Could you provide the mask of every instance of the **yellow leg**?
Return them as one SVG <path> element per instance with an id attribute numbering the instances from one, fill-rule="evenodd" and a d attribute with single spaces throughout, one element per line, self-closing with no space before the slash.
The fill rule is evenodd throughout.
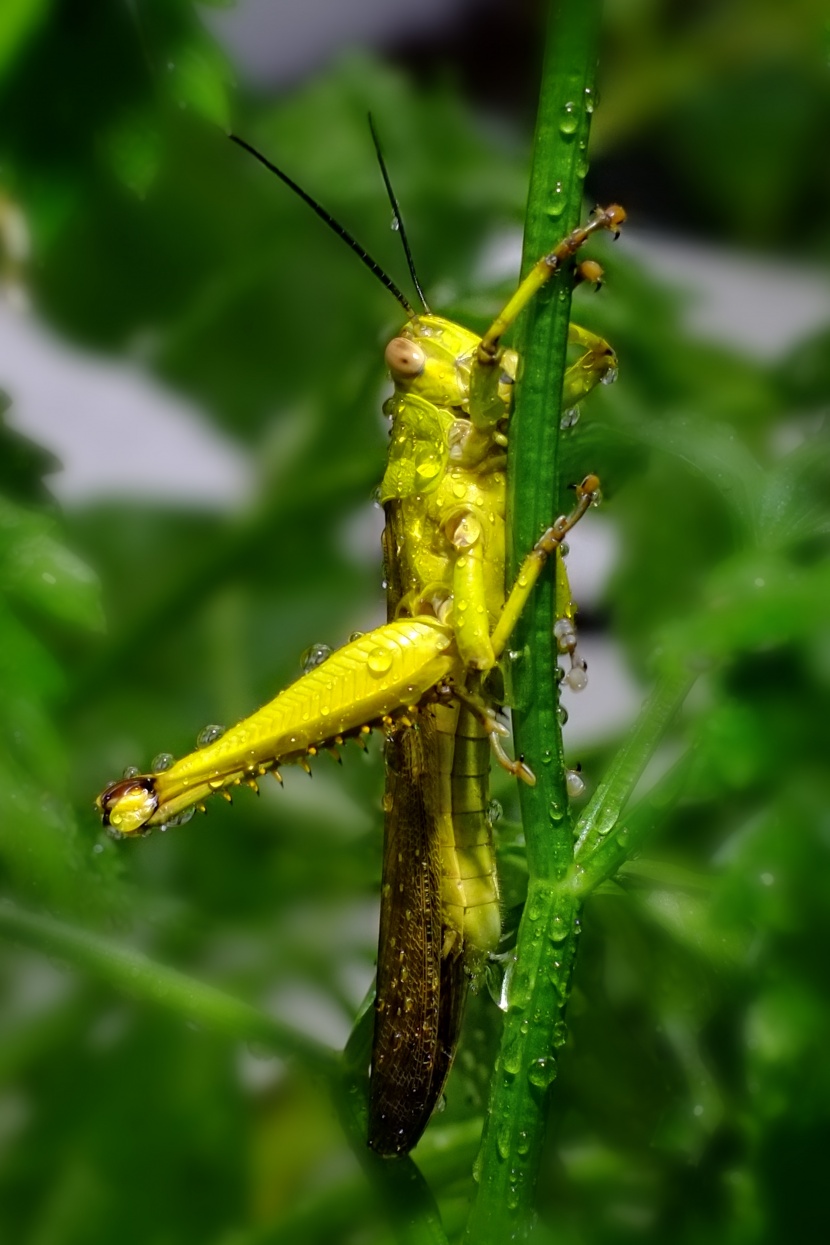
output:
<path id="1" fill-rule="evenodd" d="M 534 296 L 595 232 L 602 230 L 618 231 L 625 218 L 624 210 L 615 204 L 605 209 L 597 209 L 589 223 L 577 228 L 536 263 L 481 339 L 470 375 L 470 418 L 477 429 L 491 430 L 509 412 L 501 387 L 502 337 Z M 573 406 L 616 368 L 616 358 L 607 343 L 577 326 L 571 326 L 569 341 L 585 347 L 585 353 L 566 373 L 564 388 L 564 407 Z M 582 267 L 583 279 L 598 280 L 602 273 L 599 265 L 587 262 Z M 507 367 L 511 377 L 516 369 Z"/>
<path id="2" fill-rule="evenodd" d="M 563 384 L 562 407 L 566 410 L 578 404 L 599 383 L 607 383 L 616 378 L 617 366 L 617 359 L 613 350 L 605 340 L 576 324 L 569 325 L 569 343 L 584 348 L 584 353 L 566 371 Z"/>
<path id="3" fill-rule="evenodd" d="M 577 502 L 570 514 L 561 516 L 541 536 L 523 562 L 515 582 L 508 596 L 498 622 L 491 636 L 491 645 L 496 658 L 501 655 L 547 560 L 561 545 L 566 536 L 588 509 L 600 497 L 600 483 L 597 476 L 589 474 L 577 488 Z"/>
<path id="4" fill-rule="evenodd" d="M 551 251 L 537 262 L 483 336 L 479 345 L 477 360 L 480 365 L 487 366 L 496 360 L 500 350 L 501 338 L 538 291 L 579 249 L 593 233 L 602 230 L 609 230 L 616 233 L 625 219 L 625 211 L 616 204 L 608 208 L 596 210 L 592 218 L 586 225 L 577 227 Z"/>

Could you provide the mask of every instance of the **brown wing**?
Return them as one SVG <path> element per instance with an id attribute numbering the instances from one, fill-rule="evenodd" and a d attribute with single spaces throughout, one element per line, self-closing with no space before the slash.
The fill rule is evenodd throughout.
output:
<path id="1" fill-rule="evenodd" d="M 450 953 L 442 956 L 445 934 L 441 913 L 441 867 L 437 823 L 438 795 L 438 758 L 435 723 L 430 709 L 419 715 L 419 726 L 399 731 L 387 744 L 386 808 L 376 1004 L 369 1111 L 369 1145 L 381 1155 L 404 1155 L 417 1143 L 434 1109 L 446 1081 L 457 1040 L 466 990 L 461 947 L 456 944 Z"/>

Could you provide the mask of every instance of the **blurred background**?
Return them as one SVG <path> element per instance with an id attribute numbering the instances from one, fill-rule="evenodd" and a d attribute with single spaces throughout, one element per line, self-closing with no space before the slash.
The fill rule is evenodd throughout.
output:
<path id="1" fill-rule="evenodd" d="M 204 724 L 231 724 L 295 677 L 310 643 L 337 645 L 383 618 L 378 511 L 370 500 L 384 461 L 382 346 L 401 318 L 391 298 L 287 190 L 222 136 L 231 127 L 265 150 L 351 229 L 401 284 L 406 274 L 368 136 L 366 112 L 374 114 L 432 306 L 481 329 L 515 283 L 540 61 L 542 5 L 477 0 L 294 2 L 7 0 L 0 11 L 0 501 L 0 930 L 12 910 L 48 914 L 209 982 L 339 1048 L 373 977 L 381 850 L 380 751 L 301 771 L 165 834 L 121 845 L 103 837 L 91 801 L 126 766 L 189 750 Z M 828 717 L 828 381 L 830 377 L 829 30 L 820 0 L 607 0 L 588 195 L 625 204 L 631 221 L 618 245 L 596 245 L 608 276 L 602 293 L 577 292 L 574 314 L 617 348 L 621 381 L 593 396 L 566 437 L 566 478 L 600 470 L 606 504 L 580 527 L 569 558 L 592 683 L 567 703 L 566 745 L 592 790 L 655 676 L 655 654 L 695 656 L 705 672 L 657 762 L 689 756 L 684 784 L 646 852 L 589 904 L 541 1185 L 540 1241 L 767 1243 L 820 1234 L 830 1099 Z M 16 940 L 0 942 L 0 1236 L 28 1245 L 385 1241 L 390 1239 L 320 1085 L 300 1069 L 128 996 Z M 446 1106 L 419 1149 L 451 1232 L 462 1223 L 500 1014 L 485 990 L 473 999 Z M 507 927 L 523 890 L 514 794 L 498 774 Z"/>

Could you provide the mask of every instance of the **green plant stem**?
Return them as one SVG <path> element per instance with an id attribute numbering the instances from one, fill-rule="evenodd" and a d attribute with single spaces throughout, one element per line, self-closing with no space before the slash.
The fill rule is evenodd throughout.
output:
<path id="1" fill-rule="evenodd" d="M 331 1050 L 230 995 L 155 962 L 140 952 L 116 945 L 99 935 L 73 927 L 57 920 L 5 903 L 0 905 L 0 935 L 82 969 L 127 995 L 179 1013 L 201 1026 L 230 1036 L 240 1041 L 256 1043 L 279 1055 L 296 1058 L 311 1070 L 329 1080 L 336 1076 L 338 1067 L 337 1055 Z"/>
<path id="2" fill-rule="evenodd" d="M 525 1233 L 531 1218 L 547 1113 L 547 1090 L 556 1073 L 556 1051 L 564 1040 L 563 1006 L 567 998 L 579 927 L 579 904 L 568 883 L 573 863 L 572 823 L 569 815 L 558 707 L 556 657 L 553 644 L 554 596 L 552 577 L 543 578 L 515 633 L 513 648 L 522 656 L 513 665 L 515 743 L 538 777 L 536 787 L 522 786 L 520 794 L 528 857 L 529 888 L 509 986 L 504 1035 L 494 1076 L 478 1171 L 479 1188 L 466 1233 L 468 1245 L 514 1240 Z M 526 223 L 523 272 L 579 222 L 593 99 L 601 0 L 552 0 L 549 6 L 548 30 Z M 509 495 L 510 564 L 514 575 L 520 559 L 556 515 L 559 495 L 558 440 L 572 285 L 572 272 L 562 272 L 541 292 L 523 315 L 519 348 L 524 363 L 510 428 Z"/>
<path id="3" fill-rule="evenodd" d="M 653 834 L 665 817 L 667 811 L 675 807 L 685 785 L 694 762 L 694 753 L 690 751 L 685 753 L 639 802 L 614 824 L 613 829 L 600 840 L 584 864 L 578 865 L 574 877 L 574 887 L 580 898 L 586 897 L 605 881 L 613 877 L 632 854 L 640 850 L 644 842 Z"/>

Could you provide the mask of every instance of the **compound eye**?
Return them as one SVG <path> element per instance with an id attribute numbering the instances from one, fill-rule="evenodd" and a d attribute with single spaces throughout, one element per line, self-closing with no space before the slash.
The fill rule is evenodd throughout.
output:
<path id="1" fill-rule="evenodd" d="M 391 372 L 394 379 L 411 380 L 421 375 L 425 367 L 425 355 L 421 348 L 416 344 L 403 337 L 396 337 L 389 342 L 385 351 L 385 361 Z"/>

